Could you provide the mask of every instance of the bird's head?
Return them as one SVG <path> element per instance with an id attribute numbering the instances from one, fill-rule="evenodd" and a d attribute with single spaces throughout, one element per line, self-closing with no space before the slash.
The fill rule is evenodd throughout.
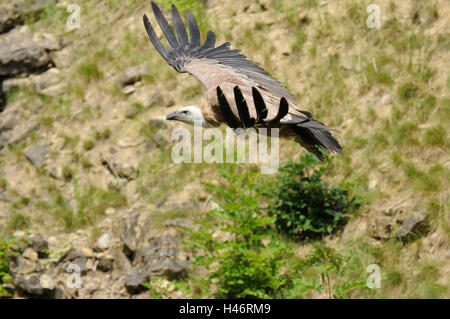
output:
<path id="1" fill-rule="evenodd" d="M 201 111 L 198 107 L 194 106 L 187 106 L 172 112 L 166 115 L 166 120 L 174 120 L 192 124 L 194 124 L 196 121 L 201 123 L 205 127 L 207 123 Z"/>

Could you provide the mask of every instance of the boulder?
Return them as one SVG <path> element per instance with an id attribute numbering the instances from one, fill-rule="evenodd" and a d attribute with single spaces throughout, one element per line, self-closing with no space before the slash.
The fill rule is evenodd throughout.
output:
<path id="1" fill-rule="evenodd" d="M 148 230 L 148 219 L 143 214 L 137 213 L 130 216 L 126 216 L 122 219 L 121 224 L 121 229 L 120 238 L 123 242 L 128 255 L 131 254 L 134 259 L 134 254 L 141 246 L 144 243 L 146 234 Z"/>
<path id="2" fill-rule="evenodd" d="M 53 64 L 49 52 L 60 48 L 59 43 L 52 34 L 44 33 L 40 33 L 33 35 L 28 32 L 26 28 L 21 28 L 21 30 L 13 30 L 0 36 L 0 77 L 11 77 L 23 73 L 27 73 L 47 69 Z"/>
<path id="3" fill-rule="evenodd" d="M 19 255 L 12 255 L 8 257 L 9 265 L 11 273 L 16 274 L 28 274 L 39 271 L 41 267 L 40 268 L 40 264 L 32 260 L 26 258 Z"/>
<path id="4" fill-rule="evenodd" d="M 19 276 L 14 279 L 14 285 L 21 290 L 33 298 L 61 298 L 63 294 L 61 290 L 57 287 L 55 283 L 51 277 L 47 275 L 38 273 L 27 274 L 29 275 Z"/>
<path id="5" fill-rule="evenodd" d="M 415 233 L 417 235 L 424 235 L 427 231 L 427 227 L 426 223 L 424 223 L 426 216 L 426 214 L 422 212 L 418 212 L 420 213 L 410 215 L 402 224 L 396 231 L 395 235 L 397 236 L 395 237 L 406 239 L 411 233 Z"/>
<path id="6" fill-rule="evenodd" d="M 148 70 L 146 66 L 147 65 L 140 65 L 132 67 L 131 67 L 127 69 L 119 75 L 116 81 L 119 86 L 124 87 L 128 85 L 131 85 L 138 81 L 143 77 L 148 74 Z"/>
<path id="7" fill-rule="evenodd" d="M 111 239 L 111 235 L 109 233 L 105 233 L 101 236 L 100 236 L 93 246 L 93 250 L 97 252 L 101 252 L 107 250 L 110 246 Z"/>
<path id="8" fill-rule="evenodd" d="M 40 14 L 47 4 L 55 2 L 52 0 L 34 0 L 30 1 L 20 0 L 14 0 L 3 3 L 0 7 L 0 34 L 8 31 L 19 24 L 23 23 L 23 16 L 37 16 Z"/>

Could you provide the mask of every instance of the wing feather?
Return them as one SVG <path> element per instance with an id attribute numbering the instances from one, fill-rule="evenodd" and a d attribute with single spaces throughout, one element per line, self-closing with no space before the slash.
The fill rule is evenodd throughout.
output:
<path id="1" fill-rule="evenodd" d="M 194 17 L 190 11 L 186 11 L 186 15 L 188 23 L 189 30 L 190 36 L 190 47 L 193 48 L 200 46 L 201 41 L 201 37 L 199 28 L 197 23 Z"/>
<path id="2" fill-rule="evenodd" d="M 186 31 L 185 26 L 179 12 L 173 4 L 172 5 L 172 18 L 176 32 L 178 36 L 179 44 L 180 42 L 181 47 L 186 47 L 189 43 L 188 36 Z"/>
<path id="3" fill-rule="evenodd" d="M 144 25 L 148 35 L 151 41 L 157 50 L 163 58 L 167 61 L 168 61 L 168 52 L 159 39 L 150 23 L 146 15 L 144 15 L 143 18 Z"/>
<path id="4" fill-rule="evenodd" d="M 179 47 L 179 45 L 174 33 L 173 32 L 170 26 L 162 13 L 160 9 L 156 4 L 156 3 L 152 1 L 151 3 L 153 12 L 158 23 L 161 28 L 171 47 L 175 49 Z"/>
<path id="5" fill-rule="evenodd" d="M 172 66 L 179 72 L 188 72 L 199 78 L 209 91 L 226 82 L 235 83 L 239 82 L 241 86 L 247 81 L 249 88 L 255 85 L 263 87 L 273 95 L 278 98 L 285 97 L 290 103 L 294 104 L 294 99 L 293 95 L 286 91 L 282 84 L 273 78 L 264 70 L 247 59 L 245 55 L 240 54 L 240 50 L 231 50 L 228 41 L 215 48 L 216 36 L 212 31 L 208 31 L 204 44 L 200 46 L 200 32 L 196 21 L 193 15 L 189 12 L 185 13 L 190 33 L 190 43 L 188 38 L 185 26 L 178 10 L 172 5 L 172 17 L 178 40 L 161 11 L 156 3 L 152 1 L 151 4 L 155 17 L 171 47 L 166 54 L 155 39 L 157 35 L 148 32 L 152 42 L 160 53 L 167 61 Z M 204 63 L 203 69 L 196 67 L 196 72 L 192 72 L 190 65 L 195 62 Z M 211 65 L 216 65 L 219 71 L 215 72 L 214 76 L 207 76 L 211 71 Z M 233 73 L 227 72 L 220 72 L 223 67 L 232 69 Z"/>

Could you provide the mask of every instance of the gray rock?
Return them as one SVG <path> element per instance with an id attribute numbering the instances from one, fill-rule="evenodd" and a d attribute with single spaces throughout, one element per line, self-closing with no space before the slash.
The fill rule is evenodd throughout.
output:
<path id="1" fill-rule="evenodd" d="M 6 146 L 4 145 L 9 144 L 13 145 L 18 143 L 25 139 L 29 134 L 39 126 L 39 123 L 35 121 L 30 121 L 32 122 L 27 122 L 20 125 L 15 126 L 13 130 L 7 131 L 2 133 L 0 137 L 0 146 Z"/>
<path id="2" fill-rule="evenodd" d="M 15 6 L 4 6 L 0 7 L 0 33 L 3 33 L 11 29 L 17 24 L 19 23 L 20 19 L 20 14 Z"/>
<path id="3" fill-rule="evenodd" d="M 170 280 L 181 278 L 186 276 L 187 270 L 189 268 L 189 264 L 180 259 L 180 241 L 175 237 L 168 234 L 164 234 L 153 239 L 148 246 L 140 248 L 136 253 L 136 257 L 133 263 L 137 269 L 139 274 L 144 274 L 149 277 L 154 275 L 163 276 Z"/>
<path id="4" fill-rule="evenodd" d="M 114 267 L 114 259 L 113 259 L 109 257 L 104 257 L 99 259 L 98 260 L 98 261 L 96 269 L 103 272 L 109 272 L 113 271 Z"/>
<path id="5" fill-rule="evenodd" d="M 52 278 L 49 276 L 45 274 L 40 277 L 40 286 L 44 289 L 52 290 L 55 288 L 55 284 Z"/>
<path id="6" fill-rule="evenodd" d="M 24 154 L 27 159 L 35 166 L 38 168 L 40 168 L 45 164 L 45 160 L 47 155 L 49 151 L 49 149 L 47 145 L 35 145 L 29 147 L 24 150 Z"/>
<path id="7" fill-rule="evenodd" d="M 0 8 L 0 33 L 6 32 L 14 27 L 19 24 L 23 23 L 23 16 L 38 16 L 42 11 L 47 3 L 54 3 L 54 0 L 34 0 L 30 1 L 18 0 L 13 0 L 3 4 Z"/>
<path id="8" fill-rule="evenodd" d="M 57 68 L 61 69 L 65 69 L 70 67 L 72 64 L 74 60 L 72 54 L 71 48 L 67 47 L 66 47 L 61 50 L 52 52 L 51 55 L 52 59 L 54 62 Z"/>
<path id="9" fill-rule="evenodd" d="M 6 94 L 11 92 L 19 88 L 27 87 L 32 85 L 32 82 L 30 78 L 8 78 L 10 79 L 5 79 L 3 82 L 2 88 L 2 92 Z"/>
<path id="10" fill-rule="evenodd" d="M 14 282 L 15 286 L 21 289 L 30 294 L 35 295 L 43 295 L 44 291 L 44 287 L 43 289 L 40 284 L 40 279 L 41 275 L 37 273 L 27 275 L 23 276 L 19 276 L 14 279 Z"/>
<path id="11" fill-rule="evenodd" d="M 61 166 L 49 166 L 51 167 L 47 167 L 48 171 L 50 176 L 56 179 L 62 180 L 64 177 L 63 171 Z"/>
<path id="12" fill-rule="evenodd" d="M 175 219 L 170 219 L 165 221 L 164 224 L 165 227 L 175 227 L 188 228 L 192 228 L 193 226 L 192 220 L 191 220 L 187 218 L 173 218 Z"/>
<path id="13" fill-rule="evenodd" d="M 148 71 L 146 65 L 140 65 L 129 68 L 122 73 L 121 73 L 117 79 L 117 84 L 123 87 L 129 85 L 133 84 L 138 81 L 143 77 L 148 74 Z"/>
<path id="14" fill-rule="evenodd" d="M 18 122 L 19 122 L 19 118 L 17 114 L 13 112 L 9 112 L 9 113 L 0 115 L 0 132 L 13 129 Z"/>
<path id="15" fill-rule="evenodd" d="M 135 88 L 133 85 L 128 85 L 124 87 L 121 90 L 121 92 L 125 95 L 129 95 L 135 92 L 136 89 Z"/>
<path id="16" fill-rule="evenodd" d="M 23 257 L 33 261 L 37 261 L 38 259 L 38 253 L 36 252 L 31 248 L 27 248 L 23 253 L 22 255 Z"/>
<path id="17" fill-rule="evenodd" d="M 40 269 L 40 265 L 36 262 L 23 257 L 18 255 L 12 255 L 8 257 L 8 258 L 10 270 L 13 274 L 28 274 L 39 271 Z"/>
<path id="18" fill-rule="evenodd" d="M 26 31 L 20 31 L 15 29 L 5 34 L 0 35 L 0 77 L 11 77 L 18 74 L 50 68 L 52 62 L 51 57 L 47 51 L 56 50 L 60 48 L 58 42 L 54 37 L 48 34 L 40 34 L 32 35 Z"/>
<path id="19" fill-rule="evenodd" d="M 137 176 L 137 168 L 128 163 L 123 161 L 121 161 L 114 156 L 114 154 L 110 153 L 102 153 L 102 162 L 106 164 L 109 168 L 117 177 L 129 179 L 135 179 Z"/>
<path id="20" fill-rule="evenodd" d="M 38 92 L 44 95 L 51 96 L 53 97 L 58 96 L 64 93 L 66 89 L 66 84 L 64 83 L 59 83 L 59 84 L 48 87 Z"/>
<path id="21" fill-rule="evenodd" d="M 38 253 L 38 257 L 41 258 L 47 258 L 48 256 L 48 251 L 49 247 L 48 243 L 43 237 L 39 236 L 35 236 L 33 237 L 29 237 L 28 240 L 30 240 L 32 245 L 31 246 L 32 249 Z"/>
<path id="22" fill-rule="evenodd" d="M 134 257 L 134 253 L 141 247 L 145 240 L 145 235 L 148 230 L 148 220 L 143 214 L 137 213 L 130 216 L 124 217 L 121 222 L 121 229 L 120 238 L 123 242 L 126 248 Z"/>
<path id="23" fill-rule="evenodd" d="M 378 209 L 371 212 L 371 217 L 368 222 L 367 228 L 368 234 L 372 237 L 376 239 L 388 239 L 393 237 L 394 231 L 401 223 L 404 214 L 403 209 Z"/>
<path id="24" fill-rule="evenodd" d="M 14 278 L 14 285 L 21 290 L 28 294 L 32 295 L 31 297 L 55 298 L 60 298 L 61 294 L 57 292 L 56 286 L 52 278 L 47 275 L 42 275 L 38 273 L 30 274 Z"/>
<path id="25" fill-rule="evenodd" d="M 415 214 L 414 214 L 408 217 L 397 230 L 396 233 L 396 237 L 403 238 L 404 238 L 410 234 L 411 232 L 418 231 L 423 221 L 425 220 L 426 214 L 422 212 L 419 213 Z"/>
<path id="26" fill-rule="evenodd" d="M 71 261 L 70 260 L 70 264 L 74 264 L 79 266 L 80 272 L 83 275 L 85 275 L 87 271 L 87 267 L 86 266 L 87 262 L 87 258 L 83 256 L 84 257 L 79 257 Z M 67 267 L 66 268 L 67 270 Z"/>
<path id="27" fill-rule="evenodd" d="M 148 270 L 143 267 L 141 268 L 132 268 L 126 276 L 124 281 L 124 285 L 129 294 L 137 294 L 148 289 L 143 286 L 140 284 L 148 280 L 150 275 L 149 274 Z"/>
<path id="28" fill-rule="evenodd" d="M 41 74 L 32 76 L 32 83 L 37 93 L 44 93 L 46 89 L 58 85 L 60 81 L 59 77 L 60 71 L 56 68 L 52 68 L 47 71 L 42 73 Z"/>
<path id="29" fill-rule="evenodd" d="M 68 253 L 61 257 L 60 261 L 72 261 L 79 258 L 85 257 L 84 253 L 78 250 L 70 250 Z"/>
<path id="30" fill-rule="evenodd" d="M 77 265 L 79 268 L 82 275 L 86 274 L 87 270 L 87 259 L 83 252 L 76 250 L 71 250 L 70 252 L 63 256 L 60 260 L 66 262 L 66 265 L 62 268 L 67 269 L 67 265 L 73 264 Z"/>
<path id="31" fill-rule="evenodd" d="M 168 258 L 158 260 L 149 265 L 149 269 L 152 275 L 164 276 L 169 280 L 173 280 L 183 278 L 186 276 L 186 272 L 189 267 L 189 264 L 183 261 L 176 260 Z"/>
<path id="32" fill-rule="evenodd" d="M 93 246 L 93 250 L 97 252 L 101 252 L 107 250 L 110 246 L 111 239 L 111 235 L 108 233 L 104 233 L 103 235 L 99 237 Z"/>

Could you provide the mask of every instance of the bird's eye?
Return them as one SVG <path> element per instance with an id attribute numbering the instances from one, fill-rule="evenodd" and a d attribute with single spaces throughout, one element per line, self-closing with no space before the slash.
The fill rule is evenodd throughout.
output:
<path id="1" fill-rule="evenodd" d="M 186 110 L 182 111 L 182 113 L 188 115 L 190 112 Z"/>

